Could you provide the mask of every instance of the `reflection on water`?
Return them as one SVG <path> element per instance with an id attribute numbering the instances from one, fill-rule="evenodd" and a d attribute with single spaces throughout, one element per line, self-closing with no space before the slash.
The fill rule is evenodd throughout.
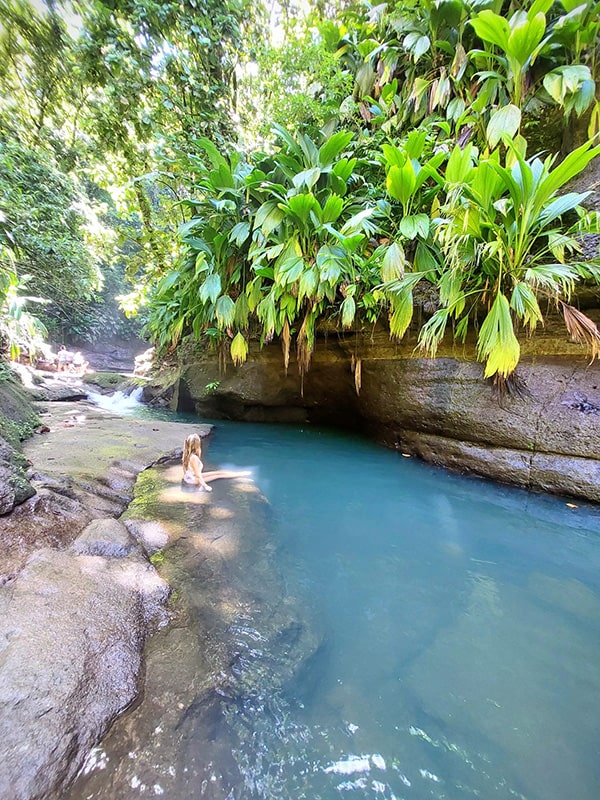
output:
<path id="1" fill-rule="evenodd" d="M 151 472 L 131 517 L 162 520 L 172 536 L 160 569 L 176 590 L 173 624 L 153 637 L 148 647 L 146 688 L 143 702 L 121 719 L 91 757 L 69 798 L 125 798 L 161 795 L 176 800 L 202 797 L 235 800 L 458 799 L 596 800 L 600 795 L 600 763 L 596 721 L 600 718 L 600 542 L 596 509 L 450 475 L 352 437 L 331 432 L 219 423 L 206 455 L 207 467 L 251 469 L 252 478 L 214 482 L 214 493 L 181 493 L 179 466 Z"/>

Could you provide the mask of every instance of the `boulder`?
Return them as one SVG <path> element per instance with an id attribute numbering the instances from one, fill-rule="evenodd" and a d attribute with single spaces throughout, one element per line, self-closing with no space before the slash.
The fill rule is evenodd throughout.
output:
<path id="1" fill-rule="evenodd" d="M 115 717 L 134 700 L 138 689 L 142 649 L 149 624 L 160 619 L 159 612 L 168 595 L 168 586 L 134 545 L 124 525 L 113 520 L 91 525 L 69 551 L 43 549 L 34 554 L 12 585 L 0 589 L 0 606 L 4 609 L 0 622 L 0 734 L 3 755 L 0 761 L 0 796 L 17 800 L 51 797 L 77 773 L 88 750 L 101 737 Z"/>

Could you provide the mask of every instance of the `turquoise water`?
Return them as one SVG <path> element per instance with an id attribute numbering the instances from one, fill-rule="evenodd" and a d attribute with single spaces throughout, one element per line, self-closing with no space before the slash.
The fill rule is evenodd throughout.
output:
<path id="1" fill-rule="evenodd" d="M 600 795 L 600 513 L 596 507 L 538 495 L 446 473 L 357 437 L 333 431 L 218 422 L 205 453 L 205 468 L 250 468 L 253 481 L 267 501 L 266 511 L 254 516 L 265 529 L 258 545 L 274 576 L 272 589 L 238 569 L 233 578 L 255 599 L 226 631 L 216 632 L 236 653 L 209 727 L 190 723 L 191 711 L 205 703 L 200 692 L 180 704 L 186 717 L 172 722 L 171 742 L 179 737 L 175 751 L 166 756 L 164 738 L 147 757 L 148 775 L 142 781 L 137 748 L 150 748 L 151 731 L 168 729 L 168 721 L 132 717 L 104 744 L 96 783 L 81 784 L 70 797 L 124 798 L 162 794 L 170 800 L 205 797 L 226 800 L 408 800 L 481 798 L 485 800 L 597 800 Z M 187 592 L 206 591 L 204 574 L 189 542 L 205 525 L 210 508 L 229 508 L 239 500 L 223 480 L 196 506 L 182 499 L 157 512 L 184 522 L 189 534 L 171 555 Z M 294 599 L 293 614 L 300 630 L 310 632 L 298 663 L 292 671 L 284 656 L 294 654 L 295 643 L 273 637 L 265 619 L 270 593 Z M 121 758 L 139 766 L 119 782 L 106 776 Z M 189 630 L 212 627 L 205 611 L 199 620 L 190 611 Z M 153 683 L 146 693 L 155 704 L 159 691 Z M 167 470 L 156 479 L 169 481 Z"/>

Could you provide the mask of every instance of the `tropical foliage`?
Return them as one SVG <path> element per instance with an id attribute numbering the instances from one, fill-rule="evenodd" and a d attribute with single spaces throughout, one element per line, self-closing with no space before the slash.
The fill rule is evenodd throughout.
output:
<path id="1" fill-rule="evenodd" d="M 444 336 L 473 337 L 486 376 L 504 382 L 519 363 L 519 331 L 540 325 L 549 306 L 561 309 L 570 333 L 598 352 L 600 333 L 570 302 L 578 283 L 598 280 L 598 262 L 582 258 L 583 236 L 598 229 L 595 215 L 582 209 L 586 197 L 567 186 L 599 153 L 600 106 L 596 98 L 600 5 L 592 0 L 532 0 L 522 3 L 493 0 L 409 0 L 376 4 L 329 0 L 303 15 L 290 3 L 273 6 L 247 0 L 157 0 L 81 0 L 43 5 L 25 0 L 0 0 L 3 23 L 0 35 L 0 204 L 12 239 L 11 276 L 32 275 L 27 290 L 52 301 L 41 309 L 48 326 L 71 333 L 108 324 L 109 295 L 119 294 L 127 312 L 147 316 L 147 332 L 164 351 L 188 339 L 218 343 L 238 365 L 247 358 L 250 341 L 281 340 L 286 368 L 293 348 L 301 374 L 307 371 L 320 329 L 346 331 L 381 325 L 397 339 L 416 326 L 414 307 L 428 297 L 416 334 L 422 350 L 433 356 Z M 559 121 L 557 137 L 535 141 L 536 131 L 548 132 L 550 115 Z M 574 129 L 587 131 L 590 141 L 569 146 Z"/>

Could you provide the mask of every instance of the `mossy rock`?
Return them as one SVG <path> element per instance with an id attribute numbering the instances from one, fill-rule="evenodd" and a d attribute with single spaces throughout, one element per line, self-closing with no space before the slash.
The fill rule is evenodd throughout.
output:
<path id="1" fill-rule="evenodd" d="M 82 379 L 84 383 L 89 384 L 93 387 L 97 388 L 101 393 L 112 393 L 116 391 L 124 391 L 131 388 L 135 385 L 132 381 L 130 376 L 112 372 L 93 372 L 85 375 Z"/>
<path id="2" fill-rule="evenodd" d="M 39 417 L 32 407 L 30 397 L 19 383 L 14 375 L 5 377 L 3 372 L 3 378 L 0 382 L 0 436 L 8 442 L 13 447 L 18 449 L 21 442 L 31 436 L 40 423 Z"/>

